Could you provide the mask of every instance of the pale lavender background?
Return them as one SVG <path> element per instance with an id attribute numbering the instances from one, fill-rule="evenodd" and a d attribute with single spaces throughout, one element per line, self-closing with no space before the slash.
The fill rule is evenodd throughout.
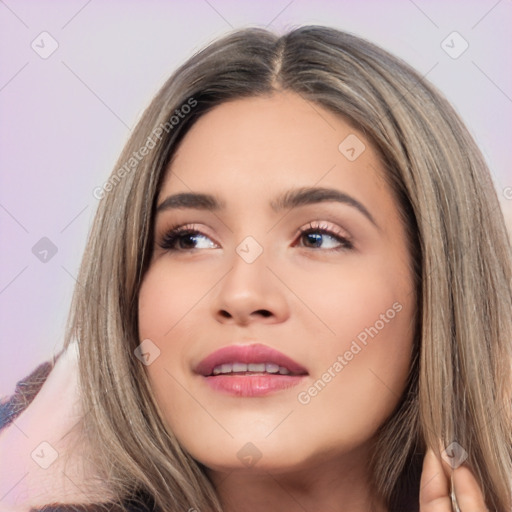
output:
<path id="1" fill-rule="evenodd" d="M 171 1 L 45 1 L 0 1 L 0 156 L 0 240 L 0 396 L 11 392 L 16 381 L 60 349 L 63 339 L 63 329 L 80 260 L 97 202 L 91 191 L 105 181 L 136 120 L 161 84 L 177 65 L 208 42 L 234 28 L 250 25 L 268 26 L 280 31 L 305 23 L 326 24 L 364 36 L 406 60 L 441 89 L 466 121 L 489 162 L 510 226 L 512 221 L 512 161 L 510 148 L 512 117 L 511 0 L 328 1 L 280 0 L 249 2 L 223 0 Z M 469 48 L 459 59 L 451 59 L 439 45 L 452 31 L 457 31 L 469 42 Z M 45 30 L 59 42 L 58 50 L 45 61 L 31 49 L 31 42 Z M 57 254 L 44 264 L 30 250 L 41 237 L 49 237 L 58 248 Z"/>

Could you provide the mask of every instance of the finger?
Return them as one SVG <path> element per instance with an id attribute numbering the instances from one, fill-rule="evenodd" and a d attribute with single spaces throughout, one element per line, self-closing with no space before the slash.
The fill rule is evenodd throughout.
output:
<path id="1" fill-rule="evenodd" d="M 454 471 L 454 483 L 455 493 L 459 507 L 464 512 L 484 512 L 488 510 L 485 503 L 482 490 L 475 477 L 468 467 L 461 466 Z"/>
<path id="2" fill-rule="evenodd" d="M 452 512 L 450 493 L 450 483 L 443 469 L 441 462 L 436 456 L 431 448 L 429 448 L 424 459 L 420 485 L 420 512 Z"/>

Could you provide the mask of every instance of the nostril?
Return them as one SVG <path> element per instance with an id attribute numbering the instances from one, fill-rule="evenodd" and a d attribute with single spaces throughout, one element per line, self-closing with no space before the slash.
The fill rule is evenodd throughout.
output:
<path id="1" fill-rule="evenodd" d="M 267 318 L 273 316 L 273 313 L 268 310 L 264 309 L 259 309 L 261 310 L 256 310 L 252 312 L 249 316 L 243 315 L 241 315 L 241 318 L 245 318 L 244 323 L 249 321 L 249 317 L 254 317 L 254 315 L 259 315 L 264 318 Z M 225 319 L 232 319 L 238 316 L 239 315 L 234 315 L 223 309 L 221 309 L 217 312 L 219 316 Z"/>
<path id="2" fill-rule="evenodd" d="M 270 311 L 266 310 L 258 310 L 254 313 L 260 314 L 264 317 L 268 317 L 272 315 L 272 313 Z"/>

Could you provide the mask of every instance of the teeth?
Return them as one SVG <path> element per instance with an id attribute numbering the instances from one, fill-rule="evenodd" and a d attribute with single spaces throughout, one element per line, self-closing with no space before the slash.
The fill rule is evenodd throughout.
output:
<path id="1" fill-rule="evenodd" d="M 237 373 L 245 373 L 249 372 L 288 375 L 291 373 L 287 368 L 280 366 L 274 363 L 250 363 L 248 364 L 244 363 L 236 362 L 232 364 L 227 363 L 217 366 L 213 370 L 213 375 Z"/>
<path id="2" fill-rule="evenodd" d="M 265 366 L 265 371 L 268 373 L 278 373 L 279 371 L 279 365 L 272 363 L 267 363 Z"/>
<path id="3" fill-rule="evenodd" d="M 264 372 L 265 370 L 265 363 L 255 364 L 256 363 L 252 363 L 247 365 L 248 369 L 248 371 L 253 372 Z"/>

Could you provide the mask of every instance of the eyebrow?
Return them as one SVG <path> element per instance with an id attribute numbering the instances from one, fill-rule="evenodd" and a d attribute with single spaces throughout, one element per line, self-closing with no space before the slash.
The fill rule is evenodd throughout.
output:
<path id="1" fill-rule="evenodd" d="M 356 209 L 361 213 L 376 227 L 380 229 L 374 218 L 365 206 L 353 197 L 336 189 L 315 187 L 303 187 L 287 191 L 279 196 L 274 200 L 270 202 L 271 209 L 277 213 L 284 210 L 289 210 L 303 206 L 325 202 L 338 202 L 352 207 Z M 195 209 L 215 212 L 220 211 L 226 208 L 226 204 L 215 196 L 210 194 L 200 193 L 186 192 L 168 196 L 156 209 L 157 213 L 174 209 Z"/>

